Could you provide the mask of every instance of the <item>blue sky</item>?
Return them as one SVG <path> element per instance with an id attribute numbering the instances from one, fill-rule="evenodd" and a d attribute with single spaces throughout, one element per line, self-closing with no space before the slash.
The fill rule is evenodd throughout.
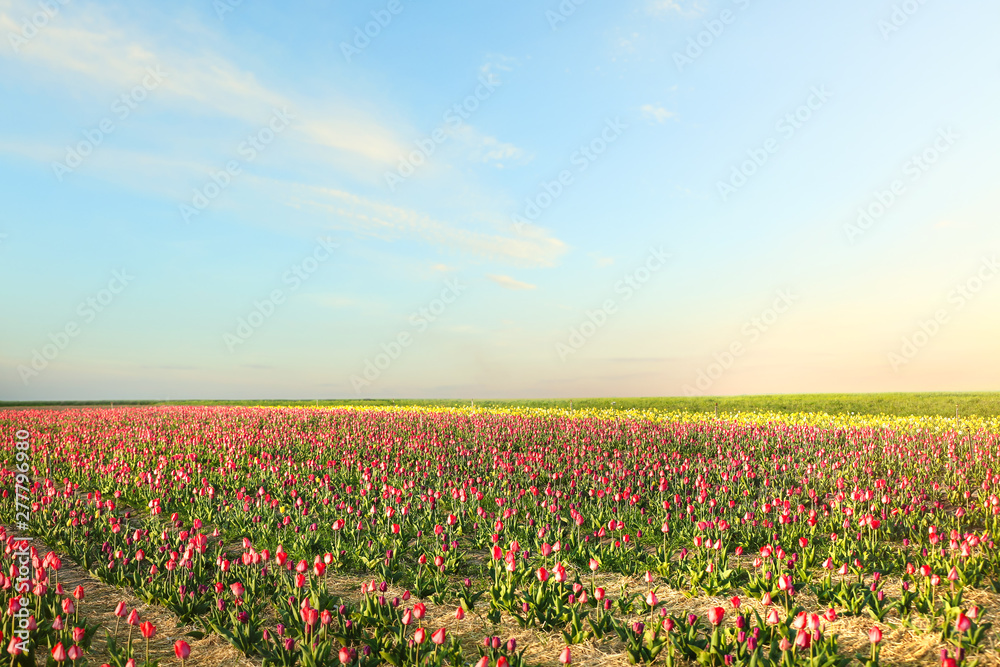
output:
<path id="1" fill-rule="evenodd" d="M 435 3 L 386 0 L 346 3 L 204 0 L 166 4 L 0 0 L 0 280 L 0 399 L 614 396 L 839 391 L 999 389 L 1000 233 L 996 157 L 1000 152 L 1000 49 L 994 34 L 1000 13 L 997 3 L 702 1 L 668 0 Z"/>

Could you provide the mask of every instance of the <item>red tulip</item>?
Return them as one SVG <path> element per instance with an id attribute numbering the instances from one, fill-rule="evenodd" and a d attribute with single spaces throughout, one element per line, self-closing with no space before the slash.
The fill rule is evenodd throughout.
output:
<path id="1" fill-rule="evenodd" d="M 561 664 L 568 665 L 572 663 L 571 650 L 569 646 L 566 646 L 560 654 L 558 659 Z"/>
<path id="2" fill-rule="evenodd" d="M 960 633 L 963 633 L 969 630 L 971 627 L 972 622 L 968 616 L 964 613 L 960 611 L 956 619 L 955 624 L 955 630 Z"/>
<path id="3" fill-rule="evenodd" d="M 188 643 L 183 640 L 177 640 L 174 645 L 174 651 L 177 658 L 183 661 L 187 659 L 191 653 L 191 649 Z"/>
<path id="4" fill-rule="evenodd" d="M 870 643 L 875 644 L 879 644 L 882 640 L 882 632 L 879 627 L 873 626 L 869 633 L 869 637 Z"/>
<path id="5" fill-rule="evenodd" d="M 708 610 L 707 616 L 709 621 L 713 626 L 717 626 L 721 624 L 723 620 L 725 614 L 725 610 L 721 607 L 713 607 Z"/>
<path id="6" fill-rule="evenodd" d="M 432 642 L 436 645 L 441 645 L 445 642 L 446 636 L 446 628 L 440 628 L 432 634 L 431 638 Z"/>

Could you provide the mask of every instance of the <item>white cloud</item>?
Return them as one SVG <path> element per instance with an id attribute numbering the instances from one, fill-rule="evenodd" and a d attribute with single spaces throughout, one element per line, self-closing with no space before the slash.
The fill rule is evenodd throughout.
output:
<path id="1" fill-rule="evenodd" d="M 534 290 L 537 286 L 535 285 L 519 281 L 509 276 L 494 274 L 487 274 L 487 278 L 506 289 L 513 290 Z"/>
<path id="2" fill-rule="evenodd" d="M 491 53 L 486 55 L 486 61 L 480 68 L 480 73 L 487 77 L 492 76 L 499 79 L 498 72 L 511 72 L 518 61 L 514 58 L 500 54 Z"/>
<path id="3" fill-rule="evenodd" d="M 680 0 L 649 0 L 647 7 L 648 12 L 655 15 L 661 15 L 675 13 L 681 16 L 690 18 L 700 16 L 705 12 L 706 8 L 705 3 L 701 0 L 686 1 Z"/>
<path id="4" fill-rule="evenodd" d="M 470 125 L 464 125 L 453 131 L 453 136 L 465 146 L 470 160 L 479 163 L 492 163 L 501 168 L 515 164 L 523 164 L 529 161 L 530 157 L 523 149 L 508 142 L 503 142 L 495 137 L 483 134 Z"/>
<path id="5" fill-rule="evenodd" d="M 662 106 L 650 104 L 643 104 L 640 108 L 643 117 L 658 123 L 662 123 L 671 118 L 674 118 L 678 115 L 674 112 L 669 111 Z"/>
<path id="6" fill-rule="evenodd" d="M 486 163 L 496 163 L 496 166 L 502 168 L 512 163 L 524 163 L 526 155 L 524 150 L 508 142 L 501 142 L 494 137 L 488 136 L 484 136 L 481 143 L 474 151 L 474 157 L 480 161 Z"/>
<path id="7" fill-rule="evenodd" d="M 619 38 L 617 46 L 619 50 L 628 53 L 635 53 L 635 44 L 639 37 L 639 33 L 633 32 L 627 37 L 623 37 Z"/>

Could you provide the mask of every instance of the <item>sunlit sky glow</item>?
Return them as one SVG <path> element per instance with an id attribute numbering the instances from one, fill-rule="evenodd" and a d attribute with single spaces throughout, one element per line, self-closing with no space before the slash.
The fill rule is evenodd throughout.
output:
<path id="1" fill-rule="evenodd" d="M 790 2 L 665 0 L 435 3 L 388 0 L 344 3 L 213 0 L 149 3 L 67 1 L 45 14 L 36 1 L 0 0 L 0 280 L 0 399 L 419 397 L 540 397 L 1000 389 L 1000 190 L 996 186 L 1000 148 L 1000 6 L 995 2 Z"/>

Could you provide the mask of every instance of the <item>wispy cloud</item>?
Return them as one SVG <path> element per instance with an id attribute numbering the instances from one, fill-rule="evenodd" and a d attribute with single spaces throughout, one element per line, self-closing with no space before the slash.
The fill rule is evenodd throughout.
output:
<path id="1" fill-rule="evenodd" d="M 379 202 L 338 189 L 307 186 L 301 186 L 301 195 L 292 196 L 288 205 L 298 208 L 308 207 L 329 214 L 331 228 L 348 230 L 360 235 L 390 240 L 405 238 L 417 238 L 433 245 L 450 248 L 481 257 L 525 266 L 552 266 L 568 248 L 561 240 L 547 235 L 541 228 L 533 227 L 516 236 L 506 236 L 456 227 L 417 211 Z"/>
<path id="2" fill-rule="evenodd" d="M 599 253 L 593 252 L 588 254 L 594 261 L 596 267 L 601 268 L 613 265 L 615 262 L 615 258 L 603 256 Z"/>
<path id="3" fill-rule="evenodd" d="M 354 299 L 340 294 L 330 293 L 311 295 L 312 300 L 325 307 L 336 309 L 341 309 L 355 306 L 358 302 Z"/>
<path id="4" fill-rule="evenodd" d="M 563 242 L 537 227 L 511 236 L 486 222 L 453 224 L 427 214 L 355 195 L 345 186 L 325 188 L 314 183 L 375 180 L 380 169 L 395 166 L 399 156 L 410 149 L 408 128 L 384 125 L 365 111 L 365 102 L 319 100 L 313 91 L 269 83 L 231 58 L 211 49 L 182 48 L 97 6 L 87 5 L 87 12 L 63 12 L 15 55 L 0 49 L 0 58 L 16 57 L 20 67 L 59 89 L 64 96 L 86 97 L 101 101 L 135 88 L 150 69 L 163 72 L 163 80 L 156 90 L 157 104 L 169 110 L 173 128 L 178 114 L 187 115 L 189 129 L 198 127 L 198 119 L 226 119 L 257 128 L 277 109 L 288 109 L 295 118 L 282 156 L 294 155 L 293 168 L 309 177 L 271 178 L 259 168 L 240 175 L 240 182 L 252 186 L 252 195 L 329 214 L 329 226 L 385 240 L 415 238 L 436 246 L 516 265 L 552 266 L 567 249 Z M 87 169 L 112 183 L 174 199 L 190 193 L 190 183 L 220 166 L 192 151 L 200 140 L 189 132 L 168 147 L 140 148 L 103 147 L 87 164 Z M 523 149 L 464 124 L 457 132 L 453 159 L 503 168 L 531 160 Z M 0 135 L 0 151 L 45 163 L 61 158 L 66 148 L 57 137 L 49 146 L 47 139 Z M 33 6 L 22 0 L 0 0 L 0 34 L 18 29 L 18 19 Z M 510 72 L 517 62 L 511 57 L 490 53 L 481 69 L 485 75 Z M 200 36 L 211 28 L 188 23 L 176 26 L 190 36 Z M 245 202 L 226 196 L 217 206 L 246 206 Z M 485 210 L 482 201 L 468 202 L 469 209 Z M 219 145 L 222 150 L 234 150 L 233 146 Z"/>
<path id="5" fill-rule="evenodd" d="M 495 283 L 506 289 L 513 290 L 534 290 L 538 286 L 523 282 L 506 275 L 489 274 L 485 276 Z"/>
<path id="6" fill-rule="evenodd" d="M 297 128 L 309 142 L 338 150 L 381 165 L 390 164 L 404 147 L 393 132 L 343 105 L 339 108 L 287 94 L 264 85 L 253 74 L 212 51 L 191 52 L 157 44 L 155 40 L 130 27 L 126 29 L 94 8 L 89 7 L 86 15 L 63 14 L 21 49 L 17 57 L 21 63 L 42 70 L 66 85 L 94 92 L 95 86 L 119 92 L 136 86 L 149 69 L 161 71 L 166 75 L 156 94 L 196 115 L 213 114 L 257 124 L 274 109 L 288 108 L 300 119 Z M 0 33 L 19 31 L 14 10 L 0 12 Z M 0 50 L 3 55 L 11 55 L 10 50 Z"/>

